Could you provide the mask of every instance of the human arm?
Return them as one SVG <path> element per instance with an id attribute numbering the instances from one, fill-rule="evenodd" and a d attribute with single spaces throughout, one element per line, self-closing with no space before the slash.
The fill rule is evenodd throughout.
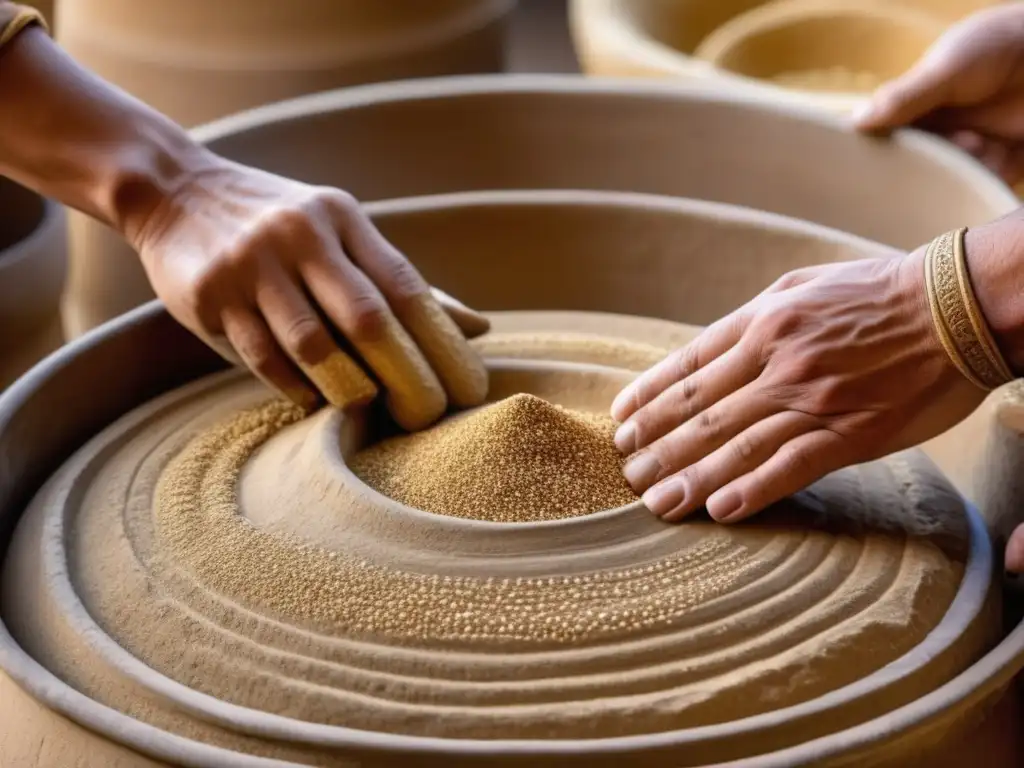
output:
<path id="1" fill-rule="evenodd" d="M 49 197 L 88 213 L 123 234 L 139 253 L 153 287 L 176 319 L 228 357 L 240 357 L 260 378 L 301 404 L 311 406 L 319 394 L 339 408 L 367 401 L 377 393 L 377 385 L 348 352 L 353 350 L 387 391 L 393 415 L 406 428 L 421 428 L 441 415 L 449 403 L 467 407 L 483 401 L 488 383 L 485 368 L 458 328 L 477 335 L 488 327 L 483 317 L 447 299 L 442 306 L 415 268 L 381 235 L 351 196 L 336 189 L 312 186 L 230 162 L 195 143 L 181 126 L 78 66 L 38 26 L 20 29 L 0 50 L 0 172 Z M 0 0 L 1 22 L 15 6 Z"/>
<path id="2" fill-rule="evenodd" d="M 943 345 L 932 313 L 925 267 L 927 245 L 903 257 L 840 263 L 790 272 L 756 298 L 718 322 L 625 388 L 613 405 L 612 416 L 623 422 L 615 438 L 621 450 L 629 455 L 625 474 L 651 511 L 668 520 L 679 520 L 704 505 L 717 521 L 739 522 L 841 467 L 871 460 L 918 444 L 949 429 L 972 412 L 986 396 L 986 389 L 967 380 Z M 1013 372 L 1024 371 L 1024 215 L 1017 213 L 967 232 L 963 250 L 968 281 L 997 352 Z M 1009 570 L 1024 571 L 1024 531 L 1021 527 L 1009 540 L 1005 559 Z"/>

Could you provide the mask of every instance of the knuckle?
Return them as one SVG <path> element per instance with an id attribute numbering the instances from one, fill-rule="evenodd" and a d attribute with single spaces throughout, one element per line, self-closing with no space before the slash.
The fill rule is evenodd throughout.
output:
<path id="1" fill-rule="evenodd" d="M 704 410 L 696 415 L 696 428 L 703 438 L 710 441 L 716 441 L 721 437 L 722 427 L 720 421 L 712 411 L 708 410 Z"/>
<path id="2" fill-rule="evenodd" d="M 813 460 L 806 450 L 798 446 L 783 446 L 779 451 L 779 463 L 782 469 L 782 475 L 805 478 L 813 475 Z"/>
<path id="3" fill-rule="evenodd" d="M 688 376 L 681 381 L 680 388 L 680 401 L 679 405 L 682 416 L 684 420 L 688 420 L 696 413 L 700 406 L 700 387 L 697 378 L 693 376 Z"/>
<path id="4" fill-rule="evenodd" d="M 359 209 L 359 203 L 355 196 L 345 190 L 329 188 L 321 188 L 317 194 L 317 200 L 324 202 L 332 206 L 337 210 L 348 213 L 354 212 Z"/>
<path id="5" fill-rule="evenodd" d="M 196 275 L 179 297 L 180 305 L 205 328 L 213 328 L 219 326 L 220 311 L 230 298 L 229 288 L 225 281 L 224 269 L 211 267 Z"/>
<path id="6" fill-rule="evenodd" d="M 273 376 L 275 367 L 276 357 L 274 347 L 270 340 L 262 337 L 258 338 L 244 338 L 235 343 L 236 348 L 248 367 L 257 373 L 268 378 Z"/>
<path id="7" fill-rule="evenodd" d="M 360 295 L 351 299 L 348 305 L 349 321 L 349 327 L 345 329 L 349 336 L 355 340 L 377 338 L 385 327 L 388 309 L 382 300 L 373 295 Z"/>
<path id="8" fill-rule="evenodd" d="M 276 208 L 272 213 L 267 215 L 262 224 L 261 231 L 263 235 L 276 239 L 283 239 L 292 240 L 298 236 L 307 234 L 310 228 L 310 218 L 308 213 L 300 207 L 289 207 Z"/>
<path id="9" fill-rule="evenodd" d="M 425 281 L 413 265 L 404 258 L 395 258 L 387 271 L 386 288 L 392 300 L 400 302 L 408 301 L 428 291 Z"/>
<path id="10" fill-rule="evenodd" d="M 704 474 L 698 465 L 691 465 L 681 469 L 677 473 L 678 480 L 684 489 L 687 498 L 692 498 L 696 496 L 702 496 L 704 491 Z"/>
<path id="11" fill-rule="evenodd" d="M 319 320 L 309 315 L 303 315 L 291 319 L 286 326 L 283 340 L 286 348 L 295 356 L 304 361 L 313 362 L 315 358 L 319 357 L 322 350 L 325 334 L 325 330 Z"/>
<path id="12" fill-rule="evenodd" d="M 736 460 L 744 465 L 754 460 L 759 452 L 756 444 L 749 436 L 739 435 L 732 441 L 732 449 L 733 455 Z"/>

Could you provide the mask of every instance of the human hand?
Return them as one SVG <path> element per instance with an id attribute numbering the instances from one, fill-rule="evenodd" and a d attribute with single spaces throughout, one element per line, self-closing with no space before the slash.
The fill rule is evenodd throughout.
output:
<path id="1" fill-rule="evenodd" d="M 857 127 L 865 131 L 882 131 L 913 125 L 942 135 L 975 157 L 1012 186 L 1024 179 L 1024 4 L 1010 3 L 976 13 L 950 28 L 908 72 L 878 89 L 862 112 L 853 118 Z"/>
<path id="2" fill-rule="evenodd" d="M 633 454 L 625 466 L 626 477 L 651 511 L 669 521 L 679 520 L 704 505 L 718 522 L 738 522 L 844 466 L 871 460 L 925 441 L 959 422 L 980 404 L 986 394 L 956 370 L 934 332 L 925 287 L 923 249 L 905 257 L 840 263 L 793 271 L 738 310 L 718 322 L 627 386 L 612 404 L 612 416 L 621 423 L 615 441 L 622 453 Z"/>
<path id="3" fill-rule="evenodd" d="M 350 345 L 387 390 L 390 410 L 400 426 L 412 430 L 427 426 L 441 416 L 449 402 L 464 408 L 480 404 L 486 396 L 488 380 L 482 361 L 464 338 L 487 331 L 487 319 L 441 293 L 433 293 L 417 270 L 379 232 L 351 196 L 335 189 L 315 187 L 211 156 L 144 215 L 125 222 L 125 233 L 139 252 L 152 285 L 172 315 L 230 361 L 240 360 L 266 383 L 302 406 L 314 407 L 320 394 L 338 408 L 366 403 L 377 394 L 377 387 L 343 347 Z"/>

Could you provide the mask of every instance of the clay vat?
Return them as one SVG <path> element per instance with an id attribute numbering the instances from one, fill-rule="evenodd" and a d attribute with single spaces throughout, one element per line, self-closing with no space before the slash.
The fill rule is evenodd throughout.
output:
<path id="1" fill-rule="evenodd" d="M 63 342 L 60 314 L 60 299 L 66 273 L 66 251 L 63 209 L 6 179 L 0 177 L 0 391 Z"/>
<path id="2" fill-rule="evenodd" d="M 700 521 L 664 530 L 636 506 L 537 526 L 514 525 L 496 541 L 493 524 L 440 518 L 391 503 L 361 486 L 340 464 L 374 423 L 323 412 L 251 444 L 238 484 L 240 509 L 258 532 L 382 555 L 375 542 L 389 542 L 384 561 L 412 569 L 451 568 L 458 578 L 478 577 L 499 545 L 505 569 L 564 576 L 566 567 L 584 579 L 595 552 L 604 566 L 626 567 L 643 549 L 682 535 L 707 544 L 725 535 L 729 579 L 747 572 L 725 603 L 735 609 L 741 594 L 769 606 L 790 605 L 794 595 L 823 588 L 821 604 L 849 606 L 847 589 L 879 595 L 878 573 L 893 575 L 891 594 L 914 595 L 911 562 L 927 553 L 937 567 L 927 588 L 933 615 L 909 630 L 922 639 L 890 666 L 786 708 L 681 730 L 561 739 L 537 736 L 478 739 L 358 730 L 301 712 L 327 691 L 302 685 L 285 698 L 266 694 L 283 681 L 266 666 L 228 700 L 214 700 L 202 682 L 235 678 L 240 669 L 231 657 L 258 665 L 251 642 L 264 646 L 274 636 L 256 611 L 240 617 L 231 605 L 203 603 L 273 573 L 270 560 L 230 553 L 189 562 L 200 570 L 223 558 L 259 566 L 211 592 L 174 581 L 186 570 L 157 568 L 163 521 L 185 519 L 149 506 L 153 494 L 173 505 L 198 495 L 165 495 L 160 477 L 194 466 L 188 458 L 217 422 L 265 396 L 241 373 L 217 373 L 221 361 L 151 304 L 71 344 L 24 378 L 0 400 L 0 510 L 0 549 L 4 550 L 0 612 L 1 759 L 4 764 L 128 768 L 160 766 L 423 765 L 523 764 L 619 765 L 643 758 L 649 765 L 836 766 L 869 764 L 905 768 L 972 764 L 1007 768 L 1018 764 L 1015 696 L 1002 694 L 1024 659 L 1024 629 L 995 637 L 997 594 L 989 592 L 993 555 L 984 528 L 918 455 L 836 476 L 789 509 L 824 523 L 821 531 L 789 526 L 781 509 L 774 521 L 729 530 Z M 373 206 L 377 223 L 436 275 L 459 276 L 464 288 L 508 282 L 504 304 L 492 293 L 494 332 L 478 341 L 493 373 L 493 399 L 523 389 L 575 408 L 602 407 L 625 380 L 655 356 L 693 336 L 695 328 L 666 320 L 609 313 L 669 313 L 681 321 L 700 281 L 664 277 L 695 274 L 709 261 L 722 266 L 714 291 L 753 291 L 761 264 L 891 254 L 884 246 L 804 223 L 711 204 L 610 194 L 554 192 L 389 202 Z M 608 649 L 597 644 L 516 655 L 515 669 L 482 684 L 479 674 L 500 674 L 486 652 L 462 654 L 431 648 L 437 707 L 466 716 L 452 692 L 501 697 L 537 694 L 552 677 L 575 695 L 614 682 L 614 676 L 579 677 L 581 653 Z M 326 658 L 314 659 L 325 636 L 314 620 L 271 655 L 292 670 L 343 664 L 330 690 L 346 690 L 358 667 L 374 692 L 362 703 L 415 694 L 422 649 L 414 643 L 380 656 L 381 639 L 336 643 Z M 558 265 L 602 273 L 559 304 L 554 295 L 529 304 L 533 290 L 479 255 L 515 231 L 524 273 L 538 252 L 549 259 L 551 282 L 565 282 Z M 849 531 L 829 548 L 829 511 L 843 499 L 859 498 L 878 515 L 873 523 L 962 521 L 937 548 L 898 535 Z M 777 547 L 796 536 L 817 556 L 797 555 L 760 580 L 744 570 L 743 555 L 755 540 Z M 651 240 L 638 253 L 572 219 L 621 220 L 623 230 L 651 232 Z M 856 495 L 862 472 L 869 488 L 886 486 L 896 467 L 914 492 L 889 496 L 892 509 Z M 144 566 L 161 579 L 159 588 L 125 604 Z M 880 642 L 864 655 L 855 642 L 840 658 L 859 669 L 889 646 Z M 404 729 L 443 726 L 450 717 L 420 717 L 408 709 Z M 903 554 L 907 572 L 885 556 L 877 569 L 867 551 L 875 546 Z M 310 516 L 286 514 L 297 501 L 330 505 Z M 550 710 L 559 729 L 571 731 L 572 705 Z M 633 305 L 620 304 L 622 278 L 635 280 Z M 788 676 L 777 696 L 817 679 Z M 54 424 L 52 416 L 69 402 L 88 402 Z M 920 490 L 929 503 L 892 514 Z M 809 568 L 825 579 L 794 580 L 792 569 Z M 962 576 L 949 580 L 945 557 L 963 564 Z M 197 676 L 187 685 L 174 659 L 184 660 Z M 194 598 L 192 618 L 182 627 L 181 601 Z M 210 630 L 231 625 L 233 634 L 210 643 Z M 188 637 L 181 650 L 151 641 Z M 553 231 L 566 233 L 557 247 L 543 245 Z M 523 649 L 513 634 L 501 656 Z M 124 630 L 120 615 L 142 633 L 130 638 Z M 372 658 L 394 665 L 384 679 Z M 333 517 L 342 507 L 352 513 L 341 527 Z M 606 722 L 616 728 L 644 718 L 617 718 Z M 223 675 L 206 675 L 210 663 L 225 664 Z M 487 608 L 506 610 L 501 592 Z M 180 544 L 201 540 L 187 535 L 165 539 Z M 769 636 L 756 621 L 744 631 Z M 637 679 L 652 681 L 638 660 Z"/>
<path id="3" fill-rule="evenodd" d="M 346 188 L 365 201 L 471 190 L 506 189 L 587 189 L 624 190 L 707 199 L 758 208 L 820 223 L 903 248 L 914 248 L 945 229 L 987 221 L 1017 208 L 1015 196 L 979 165 L 944 143 L 914 132 L 901 133 L 891 144 L 854 135 L 836 120 L 680 85 L 605 82 L 556 76 L 468 77 L 464 78 L 371 86 L 315 95 L 255 110 L 197 129 L 196 135 L 229 158 L 304 180 Z M 79 333 L 153 296 L 136 261 L 107 237 L 89 242 L 88 259 L 74 265 L 65 312 L 69 333 Z"/>
<path id="4" fill-rule="evenodd" d="M 914 9 L 898 6 L 836 0 L 777 0 L 735 17 L 705 38 L 694 52 L 694 57 L 752 82 L 760 81 L 766 86 L 807 92 L 837 108 L 848 109 L 881 84 L 910 68 L 944 30 L 943 24 L 930 15 Z"/>
<path id="5" fill-rule="evenodd" d="M 682 78 L 712 88 L 727 87 L 747 92 L 753 97 L 810 105 L 845 111 L 854 102 L 827 94 L 789 90 L 751 81 L 696 57 L 697 48 L 726 24 L 743 25 L 739 17 L 750 12 L 760 27 L 771 14 L 763 0 L 572 0 L 570 7 L 572 32 L 577 54 L 586 73 L 596 75 Z M 891 15 L 894 23 L 909 10 L 930 16 L 940 26 L 947 25 L 977 10 L 996 4 L 999 0 L 908 0 L 877 2 L 869 0 L 855 5 L 865 8 L 876 8 L 873 17 Z M 909 43 L 914 50 L 918 50 L 923 36 L 900 34 L 892 25 L 878 24 L 871 34 L 879 34 L 877 45 L 868 44 L 882 56 L 887 45 Z M 851 16 L 847 10 L 837 12 L 834 24 L 840 40 L 852 31 L 843 24 L 841 16 Z M 837 0 L 836 9 L 850 8 L 851 3 Z M 858 51 L 856 57 L 847 63 L 852 64 L 862 61 L 863 51 Z M 913 50 L 900 50 L 901 55 L 913 56 Z M 818 0 L 823 12 L 828 0 Z M 900 31 L 908 28 L 906 22 L 898 24 Z M 823 27 L 817 31 L 823 34 L 829 31 Z M 800 34 L 794 27 L 788 34 Z"/>

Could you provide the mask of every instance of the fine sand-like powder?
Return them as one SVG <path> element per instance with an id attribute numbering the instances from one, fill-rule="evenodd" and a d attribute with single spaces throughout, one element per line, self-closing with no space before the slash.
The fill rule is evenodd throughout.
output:
<path id="1" fill-rule="evenodd" d="M 771 78 L 776 84 L 790 88 L 812 91 L 829 92 L 870 93 L 885 79 L 874 73 L 865 71 L 854 71 L 838 67 L 817 70 L 797 70 L 778 73 Z"/>
<path id="2" fill-rule="evenodd" d="M 632 503 L 638 499 L 622 475 L 622 459 L 613 442 L 615 422 L 605 415 L 569 410 L 529 394 L 518 394 L 470 413 L 455 417 L 423 432 L 387 439 L 355 455 L 349 463 L 354 473 L 376 490 L 404 504 L 437 514 L 510 523 L 531 522 L 579 516 Z"/>

